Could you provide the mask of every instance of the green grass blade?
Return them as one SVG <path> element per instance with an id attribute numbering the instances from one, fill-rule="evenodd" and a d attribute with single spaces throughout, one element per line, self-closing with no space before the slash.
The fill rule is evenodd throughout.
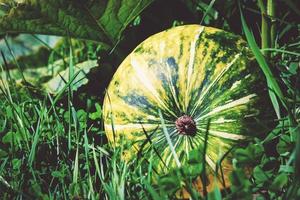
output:
<path id="1" fill-rule="evenodd" d="M 74 72 L 73 57 L 73 50 L 71 40 L 68 36 L 70 46 L 69 49 L 70 53 L 69 70 L 69 80 L 68 80 L 70 84 L 69 83 L 68 92 L 68 102 L 69 120 L 68 137 L 68 147 L 70 151 L 71 149 L 71 139 L 72 123 L 74 122 L 75 126 L 76 125 L 75 121 L 72 121 L 72 115 L 73 111 L 72 110 L 73 90 L 73 85 L 74 85 L 73 81 L 71 81 L 74 76 Z"/>
<path id="2" fill-rule="evenodd" d="M 271 70 L 268 65 L 258 46 L 257 45 L 252 32 L 250 32 L 244 17 L 240 8 L 241 15 L 241 19 L 244 32 L 249 45 L 257 61 L 265 76 L 267 80 L 267 85 L 268 83 L 270 97 L 272 102 L 278 118 L 280 118 L 280 114 L 278 106 L 278 103 L 277 96 L 286 109 L 287 105 L 285 101 L 284 96 L 279 86 L 279 85 L 273 75 Z"/>
<path id="3" fill-rule="evenodd" d="M 206 173 L 206 155 L 208 139 L 210 123 L 211 120 L 209 118 L 207 123 L 205 135 L 204 142 L 203 154 L 202 156 L 203 160 L 202 164 L 203 168 L 203 178 L 201 179 L 203 184 L 203 192 L 204 196 L 207 196 L 207 190 Z"/>
<path id="4" fill-rule="evenodd" d="M 74 165 L 73 174 L 73 178 L 72 182 L 75 183 L 79 182 L 78 181 L 79 167 L 79 143 L 77 143 L 76 153 L 75 158 Z"/>
<path id="5" fill-rule="evenodd" d="M 201 25 L 203 22 L 205 18 L 206 17 L 213 6 L 216 0 L 212 0 L 212 2 L 211 0 L 204 14 L 203 15 L 203 16 L 199 24 Z"/>
<path id="6" fill-rule="evenodd" d="M 149 181 L 144 181 L 143 183 L 145 187 L 145 188 L 149 193 L 152 198 L 153 199 L 158 200 L 162 200 L 165 199 L 160 197 L 160 196 L 151 185 L 151 184 L 147 182 Z"/>
<path id="7" fill-rule="evenodd" d="M 29 162 L 29 166 L 32 167 L 33 162 L 35 158 L 36 148 L 38 144 L 38 142 L 40 135 L 41 129 L 43 125 L 44 111 L 44 109 L 42 109 L 40 113 L 38 114 L 40 114 L 36 128 L 35 133 L 33 139 L 33 143 L 32 143 L 30 152 L 28 162 Z"/>
<path id="8" fill-rule="evenodd" d="M 164 119 L 160 110 L 157 112 L 159 112 L 159 116 L 161 121 L 162 128 L 166 138 L 171 151 L 177 166 L 178 167 L 180 168 L 181 166 L 181 164 L 177 155 L 173 144 L 172 143 L 170 136 L 168 132 L 165 124 Z"/>
<path id="9" fill-rule="evenodd" d="M 294 55 L 300 57 L 300 53 L 289 51 L 281 49 L 271 48 L 265 48 L 260 50 L 263 51 L 264 53 L 264 51 L 279 52 L 280 53 Z"/>

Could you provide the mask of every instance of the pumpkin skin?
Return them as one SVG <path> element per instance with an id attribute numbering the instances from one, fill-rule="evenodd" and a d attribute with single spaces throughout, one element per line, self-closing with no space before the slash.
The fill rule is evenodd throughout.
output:
<path id="1" fill-rule="evenodd" d="M 104 99 L 103 112 L 105 131 L 110 143 L 115 146 L 127 144 L 125 159 L 129 160 L 135 158 L 137 153 L 142 147 L 143 154 L 147 155 L 153 146 L 160 154 L 160 158 L 154 154 L 154 168 L 161 175 L 167 174 L 178 166 L 166 138 L 158 111 L 161 111 L 168 132 L 181 166 L 189 166 L 190 152 L 195 151 L 204 152 L 205 134 L 208 133 L 207 147 L 205 156 L 207 167 L 208 182 L 212 184 L 217 162 L 234 146 L 250 138 L 267 133 L 269 123 L 274 117 L 274 113 L 270 103 L 264 77 L 246 43 L 240 37 L 218 29 L 196 25 L 186 25 L 173 28 L 151 36 L 139 45 L 121 64 L 112 79 Z M 176 126 L 176 120 L 185 115 L 190 116 L 196 124 L 196 131 L 195 135 L 182 134 Z M 222 168 L 227 182 L 229 173 L 232 169 L 230 153 L 222 162 Z M 152 145 L 147 141 L 145 131 L 149 135 Z M 208 120 L 209 121 L 209 129 L 207 133 Z"/>

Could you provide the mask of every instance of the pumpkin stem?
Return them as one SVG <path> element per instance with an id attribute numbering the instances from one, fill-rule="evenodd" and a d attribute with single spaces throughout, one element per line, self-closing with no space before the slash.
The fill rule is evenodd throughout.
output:
<path id="1" fill-rule="evenodd" d="M 176 127 L 179 133 L 180 134 L 190 136 L 195 136 L 197 131 L 196 124 L 192 117 L 191 117 L 187 115 L 182 115 L 184 116 L 179 117 L 175 122 Z"/>

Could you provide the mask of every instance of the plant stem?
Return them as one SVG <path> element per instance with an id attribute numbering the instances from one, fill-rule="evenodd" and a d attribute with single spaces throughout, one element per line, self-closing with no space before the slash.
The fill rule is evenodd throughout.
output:
<path id="1" fill-rule="evenodd" d="M 271 18 L 271 22 L 270 26 L 271 24 L 270 31 L 270 47 L 273 48 L 275 47 L 276 30 L 276 25 L 275 14 L 276 16 L 275 11 L 276 13 L 275 6 L 275 0 L 268 0 L 267 7 L 267 12 L 268 16 L 272 17 Z"/>
<path id="2" fill-rule="evenodd" d="M 261 21 L 262 19 L 261 26 L 261 48 L 269 48 L 270 46 L 270 36 L 269 21 L 270 21 L 267 16 L 267 11 L 265 7 L 265 4 L 263 0 L 258 0 L 258 5 L 260 9 L 261 13 Z M 263 52 L 263 55 L 267 57 L 268 57 L 269 53 L 267 52 Z"/>

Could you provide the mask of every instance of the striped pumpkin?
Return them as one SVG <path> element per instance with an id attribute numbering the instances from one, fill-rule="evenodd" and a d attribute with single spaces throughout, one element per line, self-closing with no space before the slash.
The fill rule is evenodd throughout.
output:
<path id="1" fill-rule="evenodd" d="M 103 114 L 106 134 L 112 145 L 127 144 L 126 159 L 136 158 L 137 152 L 142 149 L 143 154 L 153 153 L 155 171 L 162 175 L 179 166 L 189 166 L 190 152 L 197 151 L 203 153 L 205 144 L 207 145 L 205 157 L 207 175 L 211 184 L 216 168 L 216 164 L 233 146 L 256 135 L 260 135 L 268 131 L 266 122 L 274 116 L 269 100 L 263 75 L 256 63 L 246 43 L 240 37 L 218 29 L 195 25 L 187 25 L 170 29 L 154 35 L 142 42 L 122 63 L 116 72 L 108 88 L 104 101 Z M 221 162 L 226 181 L 232 168 L 230 154 Z M 165 126 L 161 125 L 164 120 Z"/>

